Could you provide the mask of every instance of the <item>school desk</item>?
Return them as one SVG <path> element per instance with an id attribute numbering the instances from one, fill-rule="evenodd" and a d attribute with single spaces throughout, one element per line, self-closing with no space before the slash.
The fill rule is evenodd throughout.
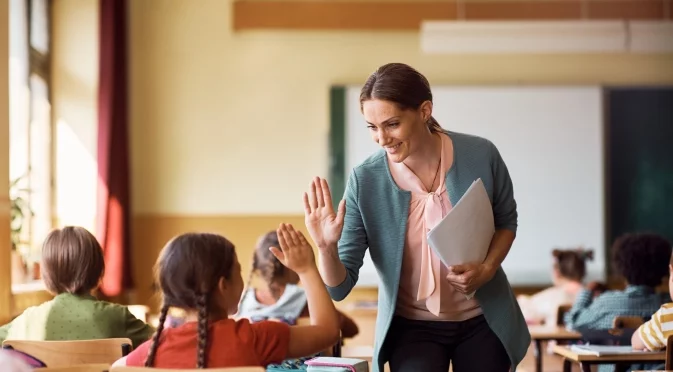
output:
<path id="1" fill-rule="evenodd" d="M 647 353 L 637 352 L 625 354 L 599 356 L 576 352 L 567 346 L 557 345 L 553 349 L 554 353 L 563 357 L 563 372 L 571 372 L 571 366 L 573 362 L 580 364 L 583 372 L 589 372 L 591 369 L 591 365 L 604 364 L 616 364 L 616 372 L 626 371 L 631 364 L 650 363 L 661 363 L 665 362 L 666 356 L 666 352 L 653 352 Z"/>
<path id="2" fill-rule="evenodd" d="M 535 368 L 536 372 L 543 372 L 542 363 L 544 351 L 542 349 L 542 341 L 580 340 L 582 335 L 578 332 L 571 331 L 562 326 L 550 325 L 530 325 L 529 330 L 534 346 L 534 351 L 536 366 Z"/>

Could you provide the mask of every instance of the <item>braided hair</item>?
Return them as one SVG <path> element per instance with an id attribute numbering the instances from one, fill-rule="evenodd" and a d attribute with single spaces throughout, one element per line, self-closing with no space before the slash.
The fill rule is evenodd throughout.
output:
<path id="1" fill-rule="evenodd" d="M 273 297 L 277 300 L 280 298 L 282 288 L 278 285 L 277 281 L 285 275 L 287 269 L 269 250 L 270 247 L 279 247 L 279 241 L 276 231 L 270 231 L 261 237 L 258 241 L 252 261 L 252 266 L 246 287 L 250 288 L 250 283 L 255 273 L 256 273 L 266 282 Z"/>
<path id="2" fill-rule="evenodd" d="M 155 268 L 157 280 L 163 295 L 163 301 L 158 328 L 153 338 L 144 367 L 153 367 L 165 322 L 170 307 L 198 310 L 198 343 L 196 368 L 202 369 L 207 367 L 208 341 L 208 319 L 211 312 L 216 309 L 211 309 L 210 302 L 211 294 L 222 278 L 230 281 L 236 257 L 233 244 L 221 235 L 201 233 L 188 233 L 176 237 L 163 248 Z"/>

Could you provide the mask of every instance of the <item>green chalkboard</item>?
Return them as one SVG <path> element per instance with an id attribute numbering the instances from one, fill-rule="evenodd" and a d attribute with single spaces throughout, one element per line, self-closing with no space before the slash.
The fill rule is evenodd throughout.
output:
<path id="1" fill-rule="evenodd" d="M 673 86 L 659 88 L 615 88 L 606 90 L 606 123 L 607 187 L 608 219 L 607 232 L 608 244 L 621 234 L 631 232 L 653 232 L 663 235 L 673 242 Z"/>

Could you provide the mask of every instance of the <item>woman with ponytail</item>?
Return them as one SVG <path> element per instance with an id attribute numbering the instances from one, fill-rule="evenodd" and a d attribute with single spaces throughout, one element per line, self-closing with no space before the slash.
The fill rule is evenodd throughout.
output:
<path id="1" fill-rule="evenodd" d="M 559 306 L 573 304 L 577 295 L 583 288 L 583 280 L 586 274 L 586 260 L 593 260 L 593 250 L 577 249 L 554 249 L 552 253 L 553 258 L 552 279 L 553 286 L 531 296 L 519 296 L 518 300 L 528 324 L 536 325 L 540 324 L 555 325 L 563 319 L 557 319 Z"/>
<path id="2" fill-rule="evenodd" d="M 158 281 L 163 297 L 158 328 L 151 340 L 141 345 L 126 357 L 116 362 L 114 366 L 140 366 L 162 368 L 215 368 L 245 366 L 265 366 L 291 358 L 295 358 L 316 353 L 336 343 L 339 337 L 339 327 L 337 313 L 318 273 L 312 249 L 302 234 L 289 225 L 282 224 L 278 230 L 279 245 L 268 248 L 283 265 L 297 273 L 305 285 L 308 306 L 311 310 L 311 326 L 291 326 L 283 323 L 267 321 L 251 324 L 247 319 L 235 320 L 228 317 L 236 313 L 243 286 L 241 268 L 233 244 L 219 234 L 191 233 L 180 235 L 168 243 L 161 253 L 156 268 Z M 178 308 L 186 311 L 186 323 L 174 328 L 165 328 L 164 324 L 171 308 Z"/>
<path id="3" fill-rule="evenodd" d="M 451 364 L 454 372 L 477 371 L 503 372 L 514 370 L 526 353 L 530 343 L 529 332 L 501 264 L 512 246 L 517 228 L 517 209 L 511 180 L 506 166 L 496 146 L 485 138 L 445 130 L 433 116 L 433 95 L 428 81 L 420 72 L 405 64 L 391 63 L 379 67 L 364 83 L 359 99 L 359 105 L 372 139 L 382 148 L 351 171 L 343 199 L 335 212 L 327 182 L 319 177 L 312 181 L 304 200 L 306 226 L 318 249 L 322 277 L 333 299 L 340 301 L 355 287 L 367 249 L 380 277 L 379 300 L 373 360 L 373 372 L 383 371 L 384 363 L 389 362 L 391 372 L 446 372 Z M 427 233 L 441 221 L 476 179 L 481 179 L 492 204 L 495 229 L 485 260 L 446 267 L 427 243 Z"/>

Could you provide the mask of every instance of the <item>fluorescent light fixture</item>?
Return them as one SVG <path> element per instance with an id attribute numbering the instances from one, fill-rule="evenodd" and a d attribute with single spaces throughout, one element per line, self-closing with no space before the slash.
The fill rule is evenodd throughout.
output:
<path id="1" fill-rule="evenodd" d="M 628 45 L 629 51 L 633 52 L 650 53 L 673 53 L 673 21 L 662 22 L 660 21 L 631 21 L 628 25 L 629 34 Z"/>
<path id="2" fill-rule="evenodd" d="M 424 21 L 421 26 L 421 47 L 423 52 L 431 54 L 503 54 L 507 53 L 550 54 L 577 53 L 617 53 L 626 51 L 627 34 L 624 21 L 507 21 L 503 22 L 487 21 Z"/>

